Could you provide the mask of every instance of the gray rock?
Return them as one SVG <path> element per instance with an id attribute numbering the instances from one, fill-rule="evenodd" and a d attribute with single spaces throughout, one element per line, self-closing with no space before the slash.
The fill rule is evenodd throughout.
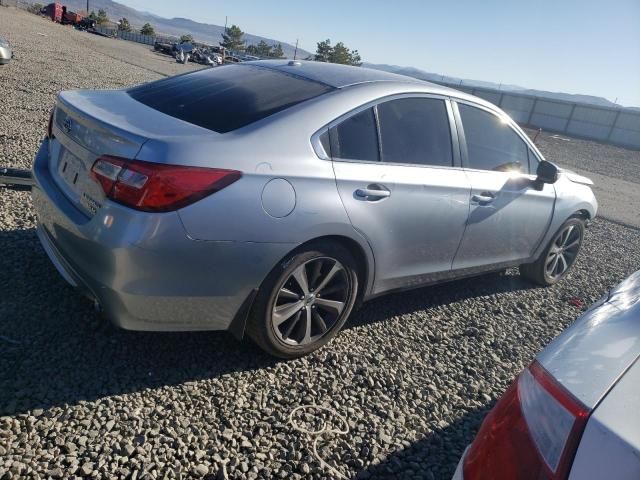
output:
<path id="1" fill-rule="evenodd" d="M 58 479 L 63 477 L 63 472 L 61 468 L 60 467 L 56 467 L 56 468 L 49 470 L 47 473 L 51 478 Z"/>
<path id="2" fill-rule="evenodd" d="M 81 467 L 81 471 L 82 475 L 89 476 L 93 471 L 93 464 L 90 462 L 85 462 Z"/>
<path id="3" fill-rule="evenodd" d="M 199 464 L 194 467 L 192 472 L 194 476 L 199 477 L 203 477 L 209 473 L 209 468 L 208 466 L 203 464 Z"/>

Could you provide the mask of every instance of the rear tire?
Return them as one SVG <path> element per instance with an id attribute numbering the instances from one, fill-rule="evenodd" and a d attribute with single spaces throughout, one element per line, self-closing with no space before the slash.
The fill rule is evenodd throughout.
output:
<path id="1" fill-rule="evenodd" d="M 559 229 L 549 243 L 538 259 L 532 263 L 520 265 L 519 269 L 522 276 L 542 286 L 549 286 L 554 284 L 561 280 L 569 271 L 575 262 L 582 245 L 584 236 L 585 224 L 584 220 L 579 217 L 570 217 Z"/>
<path id="2" fill-rule="evenodd" d="M 328 242 L 314 242 L 290 254 L 275 266 L 261 285 L 250 314 L 247 326 L 247 332 L 257 345 L 271 355 L 288 359 L 306 355 L 320 348 L 330 341 L 340 329 L 350 315 L 357 297 L 358 287 L 357 264 L 350 252 L 339 244 Z"/>

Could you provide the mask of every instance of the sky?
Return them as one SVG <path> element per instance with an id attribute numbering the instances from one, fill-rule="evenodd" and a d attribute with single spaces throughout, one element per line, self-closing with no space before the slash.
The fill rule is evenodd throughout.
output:
<path id="1" fill-rule="evenodd" d="M 317 42 L 330 38 L 333 44 L 342 40 L 350 49 L 357 49 L 365 62 L 411 66 L 430 72 L 470 79 L 517 85 L 528 88 L 601 96 L 625 106 L 640 106 L 640 0 L 483 0 L 430 1 L 426 0 L 323 0 L 319 2 L 304 0 L 235 1 L 193 0 L 178 3 L 174 0 L 116 0 L 131 7 L 165 17 L 186 17 L 200 22 L 224 25 L 226 16 L 230 25 L 237 24 L 245 32 L 294 44 L 298 38 L 302 49 L 314 52 Z"/>

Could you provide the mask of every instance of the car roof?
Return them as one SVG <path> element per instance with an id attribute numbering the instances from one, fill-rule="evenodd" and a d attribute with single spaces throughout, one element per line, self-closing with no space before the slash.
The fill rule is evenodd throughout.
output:
<path id="1" fill-rule="evenodd" d="M 314 61 L 294 61 L 286 60 L 264 60 L 244 63 L 248 64 L 268 68 L 298 76 L 314 81 L 323 83 L 335 88 L 343 88 L 353 85 L 369 82 L 400 82 L 430 86 L 439 90 L 446 88 L 435 84 L 414 78 L 384 71 L 361 67 Z"/>

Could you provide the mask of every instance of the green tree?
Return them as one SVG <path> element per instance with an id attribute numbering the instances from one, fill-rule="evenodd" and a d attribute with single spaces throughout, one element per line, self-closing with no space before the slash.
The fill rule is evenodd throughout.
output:
<path id="1" fill-rule="evenodd" d="M 325 62 L 329 62 L 333 49 L 331 43 L 329 39 L 325 40 L 325 41 L 317 43 L 317 49 L 313 59 L 316 61 Z"/>
<path id="2" fill-rule="evenodd" d="M 97 13 L 96 15 L 95 11 L 91 11 L 91 13 L 89 15 L 89 19 L 90 19 L 94 21 L 98 22 L 99 19 Z"/>
<path id="3" fill-rule="evenodd" d="M 243 38 L 244 33 L 237 25 L 232 25 L 230 28 L 226 29 L 226 32 L 222 34 L 223 41 L 219 42 L 221 46 L 228 50 L 241 52 L 245 50 L 245 41 Z"/>
<path id="4" fill-rule="evenodd" d="M 284 58 L 284 54 L 281 43 L 276 44 L 278 45 L 273 46 L 273 48 L 271 56 L 274 58 Z"/>
<path id="5" fill-rule="evenodd" d="M 155 35 L 155 31 L 153 27 L 148 23 L 144 24 L 140 31 L 141 34 L 144 35 L 153 36 Z"/>
<path id="6" fill-rule="evenodd" d="M 272 47 L 262 40 L 258 44 L 256 50 L 256 55 L 262 57 L 271 57 L 272 55 Z"/>
<path id="7" fill-rule="evenodd" d="M 345 46 L 343 42 L 338 42 L 335 46 L 331 46 L 331 43 L 329 39 L 325 41 L 317 43 L 317 50 L 313 60 L 318 61 L 357 66 L 362 65 L 362 59 L 357 50 L 351 50 Z"/>
<path id="8" fill-rule="evenodd" d="M 180 43 L 193 43 L 194 41 L 194 39 L 192 35 L 190 34 L 185 34 L 180 37 Z"/>
<path id="9" fill-rule="evenodd" d="M 128 20 L 124 17 L 118 21 L 118 30 L 120 31 L 127 32 L 131 32 L 131 26 Z"/>
<path id="10" fill-rule="evenodd" d="M 352 50 L 351 53 L 351 57 L 350 62 L 351 60 L 351 65 L 356 66 L 361 66 L 363 62 L 358 50 Z"/>
<path id="11" fill-rule="evenodd" d="M 105 10 L 103 9 L 99 9 L 98 14 L 96 19 L 97 23 L 101 25 L 105 24 L 109 22 L 109 19 Z"/>
<path id="12" fill-rule="evenodd" d="M 36 3 L 32 4 L 27 7 L 27 11 L 34 14 L 40 14 L 41 11 L 43 7 L 44 6 L 40 3 Z"/>

